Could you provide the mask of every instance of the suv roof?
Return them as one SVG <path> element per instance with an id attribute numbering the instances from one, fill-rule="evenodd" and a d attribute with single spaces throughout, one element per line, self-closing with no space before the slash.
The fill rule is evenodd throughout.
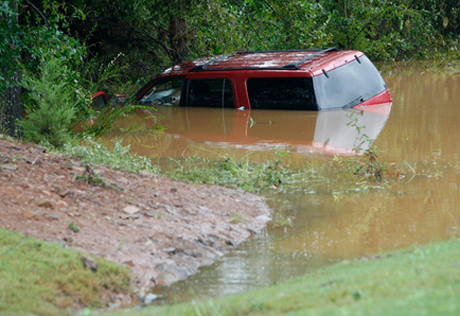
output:
<path id="1" fill-rule="evenodd" d="M 273 51 L 238 51 L 231 54 L 218 56 L 213 58 L 201 58 L 177 65 L 164 71 L 162 75 L 180 75 L 192 72 L 223 71 L 276 70 L 283 71 L 304 71 L 306 76 L 314 76 L 334 69 L 354 59 L 359 59 L 364 53 L 357 51 L 341 51 L 333 47 L 322 50 L 295 50 Z"/>

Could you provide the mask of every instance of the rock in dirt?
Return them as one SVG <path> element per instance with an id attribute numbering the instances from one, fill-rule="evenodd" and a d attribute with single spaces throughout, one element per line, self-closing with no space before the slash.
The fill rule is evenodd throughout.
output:
<path id="1" fill-rule="evenodd" d="M 159 296 L 151 293 L 149 294 L 147 294 L 144 298 L 144 304 L 147 305 L 151 304 L 153 301 L 159 298 Z"/>
<path id="2" fill-rule="evenodd" d="M 96 272 L 98 269 L 98 265 L 96 261 L 91 258 L 87 257 L 82 257 L 83 262 L 85 267 L 90 269 L 94 272 Z"/>
<path id="3" fill-rule="evenodd" d="M 38 199 L 40 200 L 35 200 L 33 201 L 37 206 L 45 208 L 49 208 L 52 209 L 53 207 L 53 203 L 51 201 L 42 199 Z"/>
<path id="4" fill-rule="evenodd" d="M 168 286 L 180 280 L 186 279 L 189 275 L 189 274 L 186 269 L 177 266 L 173 264 L 162 263 L 155 266 L 154 269 L 160 272 L 157 281 L 160 285 L 161 284 Z"/>
<path id="5" fill-rule="evenodd" d="M 62 168 L 60 169 L 71 169 L 73 168 L 73 164 L 70 162 L 66 161 L 62 163 L 61 163 L 60 167 Z"/>
<path id="6" fill-rule="evenodd" d="M 42 153 L 46 153 L 47 151 L 47 149 L 43 147 L 38 145 L 34 145 L 33 148 L 36 151 Z"/>
<path id="7" fill-rule="evenodd" d="M 172 255 L 176 254 L 176 248 L 172 247 L 167 248 L 163 249 L 163 251 L 170 255 Z"/>
<path id="8" fill-rule="evenodd" d="M 18 169 L 18 166 L 14 164 L 5 164 L 0 167 L 4 170 L 14 171 Z"/>
<path id="9" fill-rule="evenodd" d="M 46 219 L 51 220 L 59 220 L 60 218 L 60 214 L 52 213 L 47 214 L 45 215 Z"/>
<path id="10" fill-rule="evenodd" d="M 132 215 L 140 211 L 140 209 L 139 208 L 135 206 L 129 205 L 130 206 L 126 206 L 123 210 L 126 214 Z"/>
<path id="11" fill-rule="evenodd" d="M 68 204 L 64 201 L 58 201 L 57 203 L 56 201 L 56 206 L 59 208 L 67 208 L 68 206 Z"/>

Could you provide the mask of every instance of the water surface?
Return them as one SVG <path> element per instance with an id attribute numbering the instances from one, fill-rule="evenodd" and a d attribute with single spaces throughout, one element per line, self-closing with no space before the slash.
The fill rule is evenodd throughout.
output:
<path id="1" fill-rule="evenodd" d="M 272 224 L 263 232 L 239 247 L 212 266 L 201 269 L 200 273 L 167 289 L 155 289 L 156 293 L 163 295 L 166 301 L 181 301 L 193 297 L 219 296 L 235 293 L 278 282 L 335 262 L 368 256 L 378 253 L 446 239 L 460 231 L 460 166 L 458 162 L 460 147 L 460 76 L 441 75 L 412 68 L 400 71 L 385 78 L 393 99 L 391 110 L 385 108 L 376 113 L 354 110 L 313 113 L 289 111 L 248 111 L 166 108 L 150 113 L 139 113 L 129 119 L 125 126 L 136 120 L 138 125 L 151 128 L 156 124 L 165 126 L 165 132 L 157 137 L 155 130 L 141 131 L 114 130 L 110 137 L 122 136 L 139 154 L 157 158 L 194 156 L 246 158 L 262 162 L 274 157 L 274 148 L 290 151 L 289 163 L 298 167 L 309 161 L 329 161 L 334 154 L 350 155 L 359 144 L 365 150 L 371 139 L 382 151 L 381 156 L 384 160 L 416 172 L 406 172 L 405 177 L 383 190 L 338 194 L 329 186 L 309 184 L 310 189 L 280 194 L 273 193 L 269 202 L 275 211 L 290 219 L 293 225 L 280 227 Z M 155 119 L 144 119 L 153 114 Z"/>

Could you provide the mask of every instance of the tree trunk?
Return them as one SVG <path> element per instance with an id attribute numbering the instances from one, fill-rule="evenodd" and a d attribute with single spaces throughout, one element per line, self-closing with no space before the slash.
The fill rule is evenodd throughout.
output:
<path id="1" fill-rule="evenodd" d="M 5 133 L 11 136 L 17 137 L 22 135 L 17 125 L 17 120 L 22 118 L 23 110 L 21 96 L 21 86 L 19 85 L 21 77 L 20 72 L 12 70 L 8 65 L 0 67 L 0 72 L 8 82 L 3 86 L 5 90 L 0 92 L 0 133 Z M 14 13 L 16 13 L 14 18 L 18 24 L 18 0 L 13 0 Z M 13 39 L 12 47 L 16 46 Z"/>
<path id="2" fill-rule="evenodd" d="M 169 42 L 171 50 L 169 53 L 169 57 L 170 57 L 174 64 L 178 64 L 187 60 L 189 55 L 188 40 L 188 29 L 187 22 L 184 16 L 187 9 L 187 1 L 170 0 L 169 5 L 170 9 L 169 34 Z"/>
<path id="3" fill-rule="evenodd" d="M 0 105 L 0 121 L 1 133 L 5 133 L 11 136 L 17 137 L 22 135 L 17 125 L 17 120 L 22 118 L 22 114 L 23 110 L 21 98 L 21 87 L 18 85 L 21 77 L 19 72 L 15 72 L 10 78 L 12 84 L 11 84 L 1 96 Z"/>

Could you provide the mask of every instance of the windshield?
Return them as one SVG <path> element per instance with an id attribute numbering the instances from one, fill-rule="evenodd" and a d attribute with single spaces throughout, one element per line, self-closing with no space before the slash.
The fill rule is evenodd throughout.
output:
<path id="1" fill-rule="evenodd" d="M 141 104 L 158 105 L 168 105 L 172 106 L 179 105 L 182 88 L 183 84 L 183 80 L 179 79 L 174 79 L 172 80 L 164 81 L 156 84 L 149 89 L 140 100 L 139 100 Z"/>

